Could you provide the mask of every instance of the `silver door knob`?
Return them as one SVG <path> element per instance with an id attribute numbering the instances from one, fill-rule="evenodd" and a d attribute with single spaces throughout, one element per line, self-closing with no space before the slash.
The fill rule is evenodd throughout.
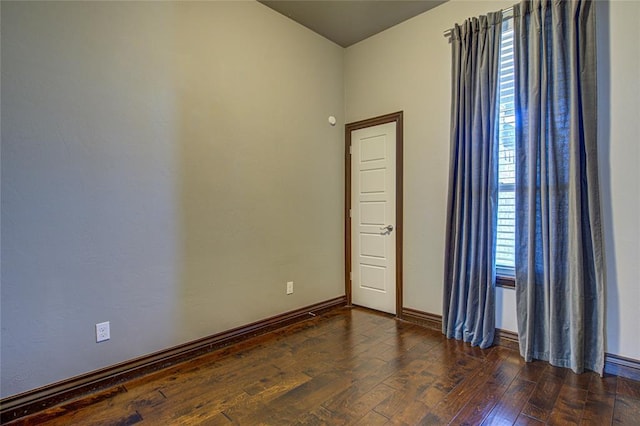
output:
<path id="1" fill-rule="evenodd" d="M 384 227 L 379 227 L 380 231 L 383 231 L 382 234 L 387 234 L 393 231 L 393 225 L 388 225 Z"/>

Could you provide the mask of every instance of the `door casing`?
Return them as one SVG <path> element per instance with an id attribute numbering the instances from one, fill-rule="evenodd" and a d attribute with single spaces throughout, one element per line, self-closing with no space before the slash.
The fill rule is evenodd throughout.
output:
<path id="1" fill-rule="evenodd" d="M 403 111 L 397 112 L 351 123 L 345 124 L 345 210 L 344 214 L 345 226 L 345 293 L 347 301 L 347 305 L 352 306 L 352 285 L 351 278 L 352 264 L 351 219 L 350 215 L 351 207 L 351 133 L 355 130 L 393 122 L 396 122 L 396 204 L 395 208 L 396 220 L 394 232 L 396 232 L 396 245 L 395 249 L 396 259 L 396 274 L 395 278 L 396 292 L 396 317 L 401 319 L 403 307 L 403 263 L 402 259 L 403 235 Z"/>

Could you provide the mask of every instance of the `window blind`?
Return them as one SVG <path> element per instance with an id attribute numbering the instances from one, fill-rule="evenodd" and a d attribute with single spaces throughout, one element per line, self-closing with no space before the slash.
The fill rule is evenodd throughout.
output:
<path id="1" fill-rule="evenodd" d="M 499 115 L 499 126 L 498 130 L 499 140 L 498 185 L 498 219 L 496 250 L 496 267 L 499 275 L 514 276 L 515 242 L 515 115 L 514 92 L 513 18 L 508 18 L 503 21 L 499 70 L 499 91 L 498 95 Z"/>

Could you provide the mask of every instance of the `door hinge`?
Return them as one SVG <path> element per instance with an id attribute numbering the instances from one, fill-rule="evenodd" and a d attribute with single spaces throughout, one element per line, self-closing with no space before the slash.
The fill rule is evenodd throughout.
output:
<path id="1" fill-rule="evenodd" d="M 350 209 L 349 212 L 349 216 L 351 219 L 352 215 L 352 209 Z"/>
<path id="2" fill-rule="evenodd" d="M 352 152 L 352 145 L 350 145 L 349 148 L 349 153 L 351 156 Z"/>
<path id="3" fill-rule="evenodd" d="M 350 272 L 350 281 L 354 280 L 353 279 L 353 272 Z"/>

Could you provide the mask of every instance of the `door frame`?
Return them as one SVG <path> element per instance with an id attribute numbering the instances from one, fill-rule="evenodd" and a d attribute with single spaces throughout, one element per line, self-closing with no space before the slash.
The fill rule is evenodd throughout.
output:
<path id="1" fill-rule="evenodd" d="M 352 305 L 352 287 L 351 278 L 352 262 L 351 219 L 350 215 L 351 207 L 351 142 L 351 133 L 356 130 L 394 122 L 396 123 L 396 184 L 395 193 L 396 203 L 395 207 L 396 213 L 396 221 L 394 230 L 396 234 L 396 274 L 395 278 L 396 284 L 396 318 L 402 318 L 403 302 L 403 176 L 403 110 L 393 113 L 359 121 L 345 124 L 345 209 L 344 213 L 345 227 L 345 293 L 348 307 Z"/>

